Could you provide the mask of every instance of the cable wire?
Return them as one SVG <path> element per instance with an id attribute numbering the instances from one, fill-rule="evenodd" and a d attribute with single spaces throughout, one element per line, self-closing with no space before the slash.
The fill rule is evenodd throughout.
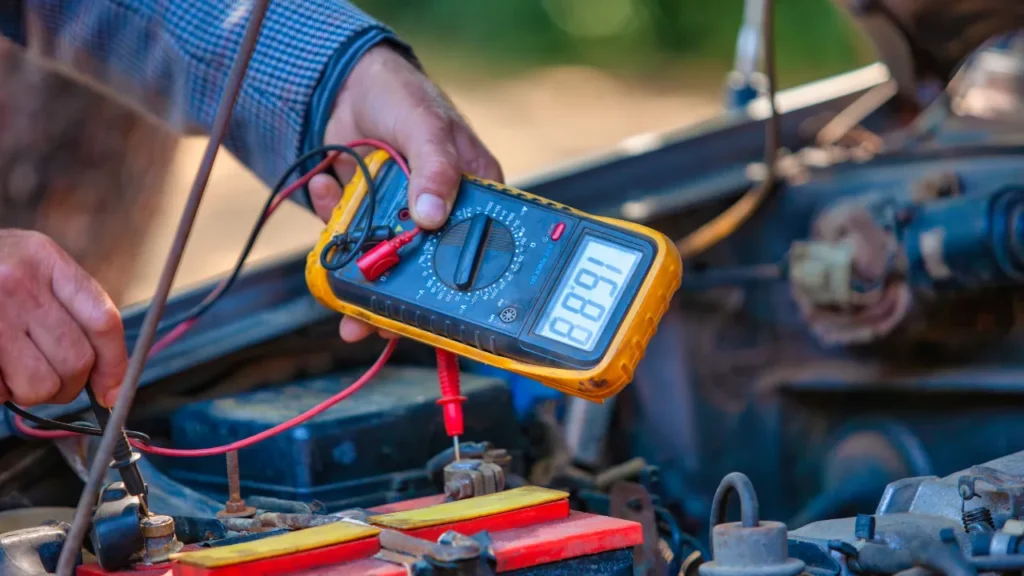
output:
<path id="1" fill-rule="evenodd" d="M 148 454 L 171 457 L 188 458 L 222 455 L 226 453 L 243 449 L 302 424 L 317 416 L 358 391 L 378 374 L 392 354 L 397 344 L 397 339 L 391 339 L 373 365 L 354 382 L 345 389 L 307 411 L 278 425 L 238 441 L 215 447 L 199 449 L 178 449 L 158 447 L 135 441 L 131 442 L 132 446 L 139 450 Z"/>
<path id="2" fill-rule="evenodd" d="M 207 186 L 216 156 L 225 135 L 266 15 L 270 0 L 254 0 L 238 53 L 231 67 L 213 120 L 208 143 L 198 169 L 156 289 L 153 301 L 144 318 L 139 337 L 136 341 L 113 409 L 90 467 L 85 485 L 78 502 L 71 526 L 58 559 L 56 573 L 60 576 L 72 576 L 87 532 L 100 487 L 112 458 L 116 444 L 124 439 L 123 427 L 126 421 L 168 297 L 201 201 Z"/>
<path id="3" fill-rule="evenodd" d="M 764 0 L 763 37 L 767 86 L 767 97 L 770 111 L 766 123 L 765 165 L 767 170 L 764 179 L 718 216 L 682 238 L 676 244 L 684 261 L 691 259 L 708 250 L 733 234 L 755 214 L 776 189 L 778 151 L 781 144 L 781 125 L 775 100 L 777 84 L 774 32 L 774 0 Z"/>
<path id="4" fill-rule="evenodd" d="M 150 356 L 167 346 L 191 327 L 201 314 L 210 308 L 231 286 L 244 265 L 253 245 L 268 217 L 287 198 L 316 175 L 323 172 L 343 153 L 352 156 L 368 185 L 368 202 L 375 203 L 374 176 L 355 147 L 370 146 L 384 150 L 406 175 L 410 174 L 407 162 L 394 148 L 380 141 L 364 139 L 355 141 L 343 146 L 338 145 L 324 146 L 307 152 L 292 164 L 276 185 L 231 274 L 214 289 L 202 302 L 180 317 L 180 321 L 152 347 Z M 341 392 L 300 415 L 268 430 L 224 446 L 193 450 L 175 449 L 152 446 L 150 437 L 137 432 L 128 433 L 132 446 L 145 453 L 173 457 L 196 457 L 220 455 L 249 446 L 304 423 L 353 394 L 375 376 L 394 350 L 393 340 L 371 368 L 354 383 Z M 52 439 L 87 434 L 100 435 L 97 428 L 79 427 L 38 417 L 12 404 L 15 415 L 15 428 L 29 437 Z M 278 191 L 297 168 L 309 159 L 325 153 L 328 157 L 286 189 Z M 29 427 L 21 418 L 30 420 L 50 430 L 42 430 Z M 353 253 L 359 254 L 361 246 L 358 242 L 352 249 Z M 373 223 L 371 219 L 364 229 Z"/>
<path id="5" fill-rule="evenodd" d="M 318 174 L 323 173 L 342 154 L 348 154 L 354 159 L 371 189 L 374 185 L 372 175 L 361 156 L 354 149 L 359 146 L 372 146 L 387 151 L 404 172 L 408 174 L 408 166 L 403 158 L 389 145 L 373 140 L 364 139 L 351 142 L 344 146 L 325 146 L 314 149 L 304 154 L 291 164 L 273 188 L 263 209 L 228 277 L 221 281 L 199 304 L 174 319 L 163 322 L 163 329 L 171 328 L 168 332 L 154 343 L 148 356 L 154 356 L 169 346 L 191 328 L 201 315 L 210 309 L 236 282 L 264 226 L 272 214 L 283 202 L 308 183 Z M 35 415 L 11 402 L 5 402 L 5 406 L 15 414 L 14 425 L 18 432 L 30 437 L 40 439 L 56 439 L 70 437 L 80 434 L 100 436 L 103 432 L 98 428 L 90 425 L 82 426 L 71 425 Z M 327 157 L 315 167 L 290 185 L 284 187 L 291 175 L 310 159 L 323 154 Z M 134 431 L 125 431 L 129 438 L 150 443 L 148 435 Z M 43 428 L 38 429 L 28 426 L 23 420 L 28 420 Z M 357 255 L 362 244 L 358 244 L 351 249 Z"/>
<path id="6" fill-rule="evenodd" d="M 40 439 L 56 439 L 79 435 L 102 436 L 102 430 L 97 426 L 86 423 L 65 423 L 38 416 L 8 401 L 3 404 L 15 415 L 14 426 L 18 431 L 27 436 Z M 150 436 L 140 432 L 126 430 L 126 434 L 129 438 L 151 443 Z M 28 420 L 38 425 L 41 429 L 30 428 L 23 421 Z"/>

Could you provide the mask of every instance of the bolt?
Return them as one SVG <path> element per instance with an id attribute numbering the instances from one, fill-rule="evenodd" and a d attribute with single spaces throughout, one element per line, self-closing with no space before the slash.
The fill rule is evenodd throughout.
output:
<path id="1" fill-rule="evenodd" d="M 857 557 L 859 552 L 856 547 L 849 543 L 838 539 L 828 540 L 828 545 L 829 549 L 840 553 L 849 557 Z"/>
<path id="2" fill-rule="evenodd" d="M 511 455 L 504 449 L 491 449 L 484 453 L 484 461 L 487 462 L 493 463 L 503 468 L 507 468 L 510 464 L 512 459 Z"/>
<path id="3" fill-rule="evenodd" d="M 229 498 L 225 505 L 225 509 L 217 514 L 220 517 L 227 517 L 242 518 L 254 516 L 256 512 L 255 508 L 247 506 L 245 502 L 241 497 L 240 486 L 240 477 L 237 451 L 231 451 L 226 454 L 226 461 L 227 475 Z"/>
<path id="4" fill-rule="evenodd" d="M 468 476 L 462 475 L 458 475 L 445 484 L 444 491 L 446 497 L 452 500 L 458 500 L 473 497 L 473 485 L 472 481 Z"/>
<path id="5" fill-rule="evenodd" d="M 875 519 L 873 515 L 858 514 L 855 523 L 855 538 L 866 540 L 872 540 L 875 535 Z"/>

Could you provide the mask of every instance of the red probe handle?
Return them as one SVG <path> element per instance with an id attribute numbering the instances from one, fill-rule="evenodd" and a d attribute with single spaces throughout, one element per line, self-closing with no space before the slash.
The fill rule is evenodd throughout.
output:
<path id="1" fill-rule="evenodd" d="M 420 232 L 420 228 L 414 228 L 378 245 L 357 259 L 357 266 L 366 280 L 372 282 L 377 280 L 400 261 L 399 250 L 411 242 Z"/>
<path id="2" fill-rule="evenodd" d="M 441 396 L 437 403 L 442 406 L 446 431 L 449 436 L 461 436 L 464 432 L 464 425 L 462 403 L 467 399 L 461 395 L 460 386 L 458 359 L 456 355 L 448 351 L 436 348 L 439 384 Z"/>

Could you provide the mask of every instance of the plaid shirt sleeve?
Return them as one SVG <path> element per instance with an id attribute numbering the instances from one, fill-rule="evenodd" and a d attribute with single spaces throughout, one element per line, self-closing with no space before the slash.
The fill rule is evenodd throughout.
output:
<path id="1" fill-rule="evenodd" d="M 29 48 L 64 65 L 77 75 L 118 96 L 130 100 L 184 133 L 204 133 L 209 130 L 230 68 L 240 46 L 252 4 L 250 0 L 22 0 L 23 31 Z M 322 144 L 323 127 L 342 81 L 362 54 L 379 42 L 390 42 L 412 58 L 409 48 L 397 40 L 392 31 L 345 0 L 273 0 L 270 6 L 224 145 L 265 182 L 271 185 L 305 148 Z"/>

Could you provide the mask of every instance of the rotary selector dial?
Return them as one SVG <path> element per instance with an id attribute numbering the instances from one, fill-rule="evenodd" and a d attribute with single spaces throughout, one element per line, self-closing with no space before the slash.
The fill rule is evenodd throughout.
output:
<path id="1" fill-rule="evenodd" d="M 511 265 L 516 252 L 516 243 L 511 231 L 504 224 L 484 213 L 478 213 L 453 225 L 440 237 L 434 256 L 434 268 L 439 279 L 448 286 L 458 291 L 467 292 L 487 287 L 499 279 Z"/>

